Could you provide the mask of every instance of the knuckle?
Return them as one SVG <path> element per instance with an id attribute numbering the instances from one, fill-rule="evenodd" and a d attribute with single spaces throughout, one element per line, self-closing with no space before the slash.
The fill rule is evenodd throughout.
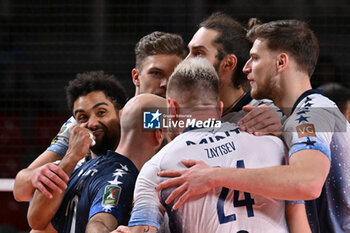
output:
<path id="1" fill-rule="evenodd" d="M 262 121 L 258 124 L 256 125 L 260 127 L 258 128 L 266 128 L 267 124 L 265 121 Z"/>
<path id="2" fill-rule="evenodd" d="M 47 178 L 51 180 L 55 178 L 57 176 L 53 173 L 49 173 L 47 176 Z"/>

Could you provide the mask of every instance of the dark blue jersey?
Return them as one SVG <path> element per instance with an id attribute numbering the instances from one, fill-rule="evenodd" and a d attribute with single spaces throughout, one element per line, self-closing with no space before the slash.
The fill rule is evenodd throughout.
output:
<path id="1" fill-rule="evenodd" d="M 118 220 L 118 224 L 127 225 L 132 207 L 133 193 L 138 171 L 134 164 L 128 158 L 108 150 L 107 155 L 98 157 L 85 163 L 80 167 L 74 170 L 72 174 L 62 202 L 60 207 L 52 221 L 54 228 L 59 232 L 69 232 L 84 233 L 88 222 L 91 217 L 98 213 L 103 212 L 112 214 Z"/>

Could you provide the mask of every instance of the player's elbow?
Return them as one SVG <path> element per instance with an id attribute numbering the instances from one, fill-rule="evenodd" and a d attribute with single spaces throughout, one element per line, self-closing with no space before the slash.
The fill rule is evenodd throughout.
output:
<path id="1" fill-rule="evenodd" d="M 36 230 L 45 230 L 47 226 L 47 225 L 42 223 L 39 219 L 31 219 L 30 221 L 28 217 L 28 223 L 31 229 Z"/>
<path id="2" fill-rule="evenodd" d="M 25 169 L 24 169 L 20 171 L 16 176 L 13 188 L 13 193 L 14 199 L 18 202 L 26 202 L 30 201 L 32 193 L 29 193 L 31 189 L 30 188 L 27 183 L 31 184 L 31 180 L 27 178 L 24 172 Z"/>
<path id="3" fill-rule="evenodd" d="M 18 182 L 17 179 L 20 179 L 18 177 L 20 173 L 21 172 L 19 172 L 16 177 L 15 180 L 13 188 L 13 194 L 14 198 L 17 202 L 21 202 L 26 201 L 22 198 L 22 194 L 21 196 L 20 192 L 17 187 L 18 186 L 17 183 Z"/>
<path id="4" fill-rule="evenodd" d="M 323 181 L 322 181 L 319 179 L 314 179 L 307 181 L 305 180 L 299 183 L 299 185 L 297 185 L 297 191 L 299 198 L 297 199 L 302 200 L 310 200 L 315 199 L 319 197 L 321 193 L 323 185 Z"/>
<path id="5" fill-rule="evenodd" d="M 43 221 L 42 217 L 34 215 L 30 209 L 29 209 L 27 214 L 27 218 L 29 226 L 34 230 L 45 230 L 48 225 L 49 224 L 44 222 L 46 221 Z"/>
<path id="6" fill-rule="evenodd" d="M 29 220 L 28 218 L 28 223 L 31 229 L 36 230 L 44 230 L 45 228 L 43 224 L 40 224 L 40 221 L 33 220 Z"/>
<path id="7" fill-rule="evenodd" d="M 24 198 L 21 198 L 21 194 L 20 196 L 17 190 L 17 189 L 14 188 L 13 190 L 13 194 L 14 198 L 17 202 L 21 202 L 26 201 L 22 199 Z"/>
<path id="8" fill-rule="evenodd" d="M 18 188 L 14 187 L 13 191 L 13 195 L 14 199 L 18 202 L 26 202 L 30 201 L 30 197 L 28 197 L 20 191 L 19 192 Z"/>

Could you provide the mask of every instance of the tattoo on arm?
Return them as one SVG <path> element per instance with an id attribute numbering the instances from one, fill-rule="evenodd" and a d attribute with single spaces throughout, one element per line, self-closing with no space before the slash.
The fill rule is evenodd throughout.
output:
<path id="1" fill-rule="evenodd" d="M 143 233 L 144 232 L 149 232 L 149 226 L 145 227 L 148 229 L 144 229 Z"/>

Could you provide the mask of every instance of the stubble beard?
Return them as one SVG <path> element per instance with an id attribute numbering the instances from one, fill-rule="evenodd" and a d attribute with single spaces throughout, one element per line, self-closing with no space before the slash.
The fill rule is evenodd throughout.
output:
<path id="1" fill-rule="evenodd" d="M 254 89 L 252 85 L 251 94 L 252 98 L 257 99 L 269 99 L 273 100 L 275 96 L 275 94 L 274 94 L 278 87 L 277 86 L 276 79 L 273 78 L 276 77 L 272 74 L 270 74 L 266 80 L 258 87 L 256 82 L 255 84 L 255 88 Z"/>
<path id="2" fill-rule="evenodd" d="M 104 126 L 104 132 L 103 136 L 100 140 L 96 141 L 96 145 L 92 147 L 91 146 L 91 151 L 95 154 L 99 156 L 102 155 L 106 155 L 108 150 L 115 150 L 117 145 L 118 145 L 120 137 L 120 128 L 115 130 L 119 130 L 119 134 L 117 133 L 114 134 L 116 135 L 111 135 L 111 134 L 108 129 Z"/>

